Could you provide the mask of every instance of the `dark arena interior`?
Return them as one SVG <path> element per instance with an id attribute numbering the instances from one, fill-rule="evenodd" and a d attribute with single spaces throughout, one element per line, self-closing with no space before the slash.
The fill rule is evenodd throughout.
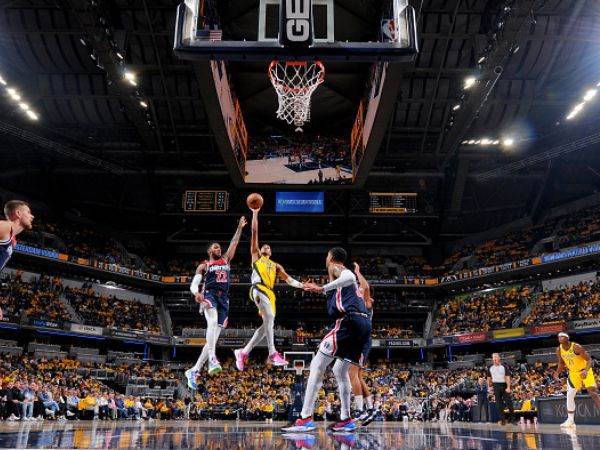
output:
<path id="1" fill-rule="evenodd" d="M 600 331 L 600 1 L 591 0 L 0 0 L 0 448 L 399 449 L 600 449 L 600 398 L 597 390 Z"/>

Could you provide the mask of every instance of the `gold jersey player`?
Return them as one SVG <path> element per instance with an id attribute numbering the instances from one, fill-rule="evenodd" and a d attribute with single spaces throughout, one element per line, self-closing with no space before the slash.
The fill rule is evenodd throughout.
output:
<path id="1" fill-rule="evenodd" d="M 251 339 L 244 348 L 234 350 L 237 370 L 243 371 L 253 348 L 266 338 L 269 355 L 266 362 L 276 366 L 284 366 L 289 363 L 276 351 L 274 341 L 274 323 L 276 311 L 276 298 L 273 288 L 278 277 L 294 288 L 302 289 L 304 285 L 287 274 L 282 265 L 271 260 L 272 253 L 269 244 L 263 244 L 259 249 L 258 236 L 258 217 L 259 209 L 252 209 L 251 240 L 252 273 L 251 278 L 250 299 L 255 303 L 262 318 L 263 323 L 255 332 Z"/>
<path id="2" fill-rule="evenodd" d="M 577 343 L 571 342 L 567 333 L 562 332 L 558 334 L 559 346 L 556 351 L 558 365 L 554 377 L 558 379 L 562 371 L 566 368 L 568 369 L 567 388 L 567 407 L 568 419 L 560 426 L 565 427 L 575 427 L 574 417 L 575 413 L 575 398 L 576 394 L 582 387 L 586 388 L 590 396 L 594 401 L 600 410 L 600 397 L 598 393 L 596 381 L 592 368 L 592 361 L 589 355 L 583 347 Z"/>

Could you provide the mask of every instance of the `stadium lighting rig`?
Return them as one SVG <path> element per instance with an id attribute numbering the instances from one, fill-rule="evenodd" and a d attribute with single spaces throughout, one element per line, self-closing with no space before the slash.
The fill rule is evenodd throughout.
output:
<path id="1" fill-rule="evenodd" d="M 21 93 L 14 87 L 10 86 L 4 77 L 0 74 L 0 85 L 4 86 L 6 95 L 9 97 L 12 102 L 16 104 L 20 111 L 25 114 L 28 118 L 35 121 L 39 120 L 39 114 L 30 108 L 31 107 L 27 102 L 23 101 L 23 97 Z"/>
<path id="2" fill-rule="evenodd" d="M 566 117 L 567 120 L 571 120 L 580 114 L 584 110 L 586 106 L 594 100 L 597 96 L 598 92 L 598 88 L 591 88 L 586 91 L 582 98 L 582 101 L 574 106 L 571 110 Z M 600 82 L 595 86 L 600 88 Z"/>
<path id="3" fill-rule="evenodd" d="M 462 145 L 475 146 L 480 146 L 484 147 L 489 146 L 497 146 L 501 145 L 505 147 L 512 147 L 515 143 L 515 139 L 511 137 L 507 137 L 502 139 L 492 139 L 485 137 L 484 138 L 472 139 L 466 139 L 461 142 Z"/>

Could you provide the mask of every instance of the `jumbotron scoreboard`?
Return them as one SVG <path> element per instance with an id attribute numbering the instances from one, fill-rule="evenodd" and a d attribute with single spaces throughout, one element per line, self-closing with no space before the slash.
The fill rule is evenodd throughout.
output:
<path id="1" fill-rule="evenodd" d="M 183 199 L 183 208 L 184 212 L 201 212 L 224 212 L 228 210 L 229 202 L 229 193 L 225 191 L 189 190 L 184 192 Z"/>
<path id="2" fill-rule="evenodd" d="M 371 192 L 369 195 L 369 212 L 376 214 L 402 214 L 417 213 L 417 193 L 383 193 Z"/>

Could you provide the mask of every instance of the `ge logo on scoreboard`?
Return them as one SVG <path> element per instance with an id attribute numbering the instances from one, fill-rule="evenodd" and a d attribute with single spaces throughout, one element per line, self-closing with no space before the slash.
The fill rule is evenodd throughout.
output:
<path id="1" fill-rule="evenodd" d="M 284 0 L 281 2 L 280 17 L 279 40 L 281 45 L 289 47 L 310 46 L 313 42 L 313 11 L 312 0 Z"/>

